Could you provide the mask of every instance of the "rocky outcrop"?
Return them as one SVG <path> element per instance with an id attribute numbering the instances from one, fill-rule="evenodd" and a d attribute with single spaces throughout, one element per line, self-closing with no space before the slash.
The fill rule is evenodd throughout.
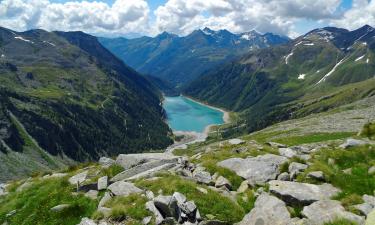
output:
<path id="1" fill-rule="evenodd" d="M 104 168 L 107 168 L 115 164 L 115 160 L 114 160 L 110 158 L 105 157 L 101 157 L 99 160 L 99 164 Z"/>
<path id="2" fill-rule="evenodd" d="M 281 164 L 287 161 L 286 157 L 271 154 L 268 154 L 255 157 L 250 157 L 245 159 L 237 158 L 233 158 L 222 161 L 218 163 L 218 166 L 224 167 L 229 169 L 233 171 L 238 175 L 242 177 L 248 181 L 250 185 L 255 186 L 256 184 L 263 185 L 268 181 L 273 180 L 280 174 L 279 167 Z"/>
<path id="3" fill-rule="evenodd" d="M 361 217 L 350 212 L 345 211 L 344 207 L 340 203 L 339 201 L 331 200 L 322 200 L 314 203 L 308 206 L 304 207 L 303 212 L 302 210 L 302 215 L 305 216 L 310 224 L 318 225 L 322 225 L 326 223 L 331 222 L 337 219 L 345 219 L 354 222 L 359 225 L 364 224 L 364 219 Z"/>
<path id="4" fill-rule="evenodd" d="M 134 193 L 141 193 L 142 191 L 141 189 L 137 188 L 134 184 L 123 181 L 119 181 L 109 185 L 107 189 L 111 191 L 115 196 L 127 196 Z"/>
<path id="5" fill-rule="evenodd" d="M 305 206 L 317 201 L 322 200 L 326 200 L 331 198 L 339 193 L 339 189 L 335 188 L 330 184 L 315 185 L 313 184 L 284 181 L 275 180 L 269 182 L 270 186 L 269 188 L 270 192 L 281 198 L 285 202 L 289 205 Z"/>
<path id="6" fill-rule="evenodd" d="M 115 163 L 121 166 L 126 170 L 131 168 L 140 164 L 143 164 L 151 161 L 160 160 L 166 160 L 175 159 L 179 158 L 171 154 L 165 153 L 145 153 L 141 154 L 120 154 L 117 158 Z"/>
<path id="7" fill-rule="evenodd" d="M 255 206 L 243 219 L 238 225 L 288 225 L 290 221 L 290 215 L 284 202 L 275 197 L 270 195 L 266 193 L 262 193 L 257 199 L 255 203 Z"/>

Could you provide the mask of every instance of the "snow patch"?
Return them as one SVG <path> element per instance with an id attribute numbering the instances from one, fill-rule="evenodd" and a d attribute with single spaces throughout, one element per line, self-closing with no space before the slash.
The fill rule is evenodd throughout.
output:
<path id="1" fill-rule="evenodd" d="M 305 43 L 304 46 L 314 46 L 314 43 Z"/>
<path id="2" fill-rule="evenodd" d="M 320 73 L 320 70 L 317 70 L 316 73 Z"/>
<path id="3" fill-rule="evenodd" d="M 300 74 L 298 77 L 299 80 L 304 80 L 306 75 L 307 74 Z"/>
<path id="4" fill-rule="evenodd" d="M 50 45 L 56 47 L 56 45 L 54 43 L 46 41 L 44 41 L 42 42 Z"/>
<path id="5" fill-rule="evenodd" d="M 14 39 L 22 40 L 22 41 L 34 44 L 34 42 L 24 38 L 21 36 L 17 36 L 13 38 L 16 38 Z"/>
<path id="6" fill-rule="evenodd" d="M 332 70 L 327 73 L 323 78 L 316 83 L 317 84 L 319 84 L 324 81 L 332 74 L 336 71 L 337 67 L 343 63 L 346 59 L 347 58 L 344 58 L 342 59 L 334 66 Z"/>
<path id="7" fill-rule="evenodd" d="M 295 47 L 303 43 L 301 40 L 300 43 L 299 41 L 296 45 L 295 43 Z"/>
<path id="8" fill-rule="evenodd" d="M 366 56 L 364 55 L 362 56 L 361 56 L 356 59 L 355 58 L 355 62 L 356 62 L 364 58 Z"/>
<path id="9" fill-rule="evenodd" d="M 1 54 L 1 58 L 5 58 L 5 55 L 3 54 Z"/>
<path id="10" fill-rule="evenodd" d="M 190 51 L 192 52 L 190 53 L 193 53 L 197 50 L 194 49 Z"/>
<path id="11" fill-rule="evenodd" d="M 289 59 L 292 55 L 293 57 L 294 52 L 292 51 L 290 54 L 285 57 L 285 63 L 288 64 Z"/>
<path id="12" fill-rule="evenodd" d="M 243 34 L 241 37 L 241 39 L 250 40 L 251 38 L 250 39 L 250 35 L 246 34 Z"/>
<path id="13" fill-rule="evenodd" d="M 366 63 L 369 64 L 370 59 L 368 58 L 367 57 Z"/>

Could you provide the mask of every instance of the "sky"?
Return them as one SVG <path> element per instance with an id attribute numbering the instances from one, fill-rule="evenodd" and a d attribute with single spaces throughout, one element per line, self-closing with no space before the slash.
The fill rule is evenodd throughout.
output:
<path id="1" fill-rule="evenodd" d="M 239 33 L 254 30 L 263 33 L 268 32 L 295 37 L 303 34 L 313 29 L 328 26 L 334 26 L 353 30 L 367 24 L 375 27 L 375 0 L 0 0 L 0 26 L 19 31 L 35 29 L 70 31 L 80 30 L 91 34 L 110 37 L 142 35 L 153 36 L 165 31 L 184 36 L 197 29 L 208 27 L 214 30 L 225 29 L 235 33 Z"/>

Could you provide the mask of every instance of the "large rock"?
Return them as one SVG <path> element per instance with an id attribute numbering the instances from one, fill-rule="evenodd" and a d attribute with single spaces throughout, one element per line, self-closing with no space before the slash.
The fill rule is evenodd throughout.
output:
<path id="1" fill-rule="evenodd" d="M 134 184 L 123 181 L 119 181 L 109 185 L 107 189 L 111 191 L 114 195 L 119 196 L 127 196 L 134 193 L 140 193 L 143 191 L 134 185 Z"/>
<path id="2" fill-rule="evenodd" d="M 353 207 L 359 211 L 362 215 L 366 216 L 373 210 L 373 206 L 367 203 L 361 203 L 363 204 L 354 205 Z"/>
<path id="3" fill-rule="evenodd" d="M 154 204 L 159 211 L 163 216 L 164 218 L 168 217 L 172 217 L 177 218 L 179 217 L 177 202 L 176 198 L 175 198 L 171 196 L 166 196 L 160 195 L 154 198 Z"/>
<path id="4" fill-rule="evenodd" d="M 232 139 L 228 140 L 228 143 L 232 145 L 237 145 L 245 143 L 245 141 L 241 139 L 235 138 L 236 139 Z"/>
<path id="5" fill-rule="evenodd" d="M 262 193 L 257 199 L 255 203 L 255 206 L 243 219 L 238 225 L 285 225 L 289 224 L 291 218 L 286 206 L 285 203 L 277 198 L 266 193 Z"/>
<path id="6" fill-rule="evenodd" d="M 99 164 L 104 168 L 107 168 L 115 164 L 116 163 L 115 160 L 114 160 L 110 158 L 105 157 L 101 157 L 99 160 Z"/>
<path id="7" fill-rule="evenodd" d="M 365 145 L 368 143 L 364 141 L 351 138 L 350 138 L 346 140 L 346 142 L 339 146 L 342 148 L 346 149 L 352 147 L 360 146 Z"/>
<path id="8" fill-rule="evenodd" d="M 375 207 L 375 197 L 370 195 L 366 195 L 366 194 L 362 196 L 362 198 L 364 202 L 369 204 L 373 206 L 371 207 Z"/>
<path id="9" fill-rule="evenodd" d="M 100 191 L 101 190 L 105 190 L 107 188 L 108 184 L 108 176 L 102 176 L 104 177 L 100 177 L 98 180 L 97 187 L 98 185 L 97 189 Z"/>
<path id="10" fill-rule="evenodd" d="M 375 223 L 375 209 L 373 210 L 371 210 L 373 211 L 369 213 L 366 220 L 365 225 L 374 225 Z"/>
<path id="11" fill-rule="evenodd" d="M 86 179 L 88 172 L 89 171 L 84 171 L 69 178 L 69 180 L 68 180 L 70 184 L 74 185 L 78 184 L 82 184 Z"/>
<path id="12" fill-rule="evenodd" d="M 121 154 L 117 157 L 116 162 L 117 164 L 121 166 L 126 170 L 131 168 L 137 165 L 145 163 L 156 160 L 178 159 L 179 158 L 171 154 L 165 153 L 144 153 L 142 154 Z"/>
<path id="13" fill-rule="evenodd" d="M 322 200 L 314 203 L 308 206 L 304 207 L 303 212 L 302 210 L 302 215 L 305 216 L 310 224 L 319 225 L 323 225 L 326 223 L 331 222 L 338 219 L 345 219 L 354 222 L 358 224 L 364 224 L 364 219 L 361 217 L 350 212 L 345 211 L 344 207 L 340 203 L 339 201 L 331 200 Z"/>
<path id="14" fill-rule="evenodd" d="M 290 148 L 279 148 L 279 150 L 278 150 L 280 155 L 285 157 L 290 158 L 295 157 L 297 154 L 297 152 Z"/>
<path id="15" fill-rule="evenodd" d="M 253 186 L 257 184 L 262 185 L 266 183 L 267 181 L 276 179 L 277 175 L 280 175 L 279 167 L 281 164 L 287 161 L 286 157 L 271 154 L 268 154 L 255 157 L 250 157 L 245 159 L 237 158 L 233 158 L 222 161 L 218 163 L 218 166 L 224 167 L 229 169 L 233 171 L 238 175 L 249 181 L 249 184 Z"/>
<path id="16" fill-rule="evenodd" d="M 153 201 L 148 201 L 146 204 L 146 209 L 148 210 L 154 215 L 155 219 L 155 224 L 158 225 L 162 223 L 164 219 L 164 218 L 157 208 L 156 207 Z"/>
<path id="17" fill-rule="evenodd" d="M 155 172 L 161 170 L 153 170 L 151 169 L 160 168 L 164 168 L 163 165 L 171 165 L 167 167 L 169 168 L 173 167 L 177 162 L 179 158 L 172 158 L 172 159 L 152 160 L 144 163 L 140 163 L 131 168 L 124 171 L 118 174 L 111 179 L 112 182 L 128 179 L 141 174 L 145 174 L 145 172 L 150 171 L 150 170 Z"/>
<path id="18" fill-rule="evenodd" d="M 112 198 L 112 196 L 110 192 L 106 192 L 99 202 L 98 207 L 99 208 L 104 207 L 106 203 L 110 201 Z"/>
<path id="19" fill-rule="evenodd" d="M 313 172 L 309 172 L 307 175 L 307 177 L 322 181 L 326 180 L 325 179 L 324 174 L 322 171 L 311 171 Z"/>
<path id="20" fill-rule="evenodd" d="M 213 183 L 212 178 L 209 172 L 202 170 L 197 170 L 197 169 L 193 172 L 192 176 L 193 174 L 193 179 L 200 183 L 206 184 L 209 185 L 212 181 Z"/>
<path id="21" fill-rule="evenodd" d="M 275 180 L 269 182 L 270 186 L 269 188 L 270 192 L 281 198 L 285 202 L 290 205 L 295 205 L 299 206 L 304 205 L 308 205 L 316 201 L 322 200 L 326 200 L 331 198 L 339 193 L 339 189 L 335 188 L 330 184 L 315 185 L 313 184 L 284 181 Z"/>

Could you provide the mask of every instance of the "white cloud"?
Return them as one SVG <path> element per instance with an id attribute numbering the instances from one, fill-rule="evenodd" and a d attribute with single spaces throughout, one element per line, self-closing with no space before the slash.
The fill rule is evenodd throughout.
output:
<path id="1" fill-rule="evenodd" d="M 35 28 L 41 28 L 49 30 L 82 30 L 86 32 L 97 33 L 103 33 L 124 34 L 134 32 L 147 32 L 148 26 L 149 6 L 145 0 L 116 0 L 112 6 L 102 2 L 73 1 L 65 3 L 52 3 L 47 0 L 2 0 L 0 3 L 0 24 L 15 30 L 25 30 Z"/>
<path id="2" fill-rule="evenodd" d="M 332 21 L 332 24 L 337 26 L 344 27 L 350 29 L 355 29 L 361 27 L 366 24 L 373 26 L 375 26 L 375 1 L 373 0 L 370 1 L 366 0 L 353 0 L 353 7 L 349 10 L 344 13 L 343 17 Z"/>
<path id="3" fill-rule="evenodd" d="M 169 0 L 165 5 L 161 6 L 155 11 L 156 21 L 156 33 L 165 30 L 180 34 L 186 34 L 195 29 L 207 26 L 217 29 L 228 29 L 235 32 L 241 32 L 256 29 L 261 32 L 273 32 L 287 34 L 295 34 L 294 29 L 294 23 L 300 19 L 323 20 L 335 18 L 337 9 L 342 0 L 265 0 L 261 1 L 257 0 L 195 0 Z"/>

